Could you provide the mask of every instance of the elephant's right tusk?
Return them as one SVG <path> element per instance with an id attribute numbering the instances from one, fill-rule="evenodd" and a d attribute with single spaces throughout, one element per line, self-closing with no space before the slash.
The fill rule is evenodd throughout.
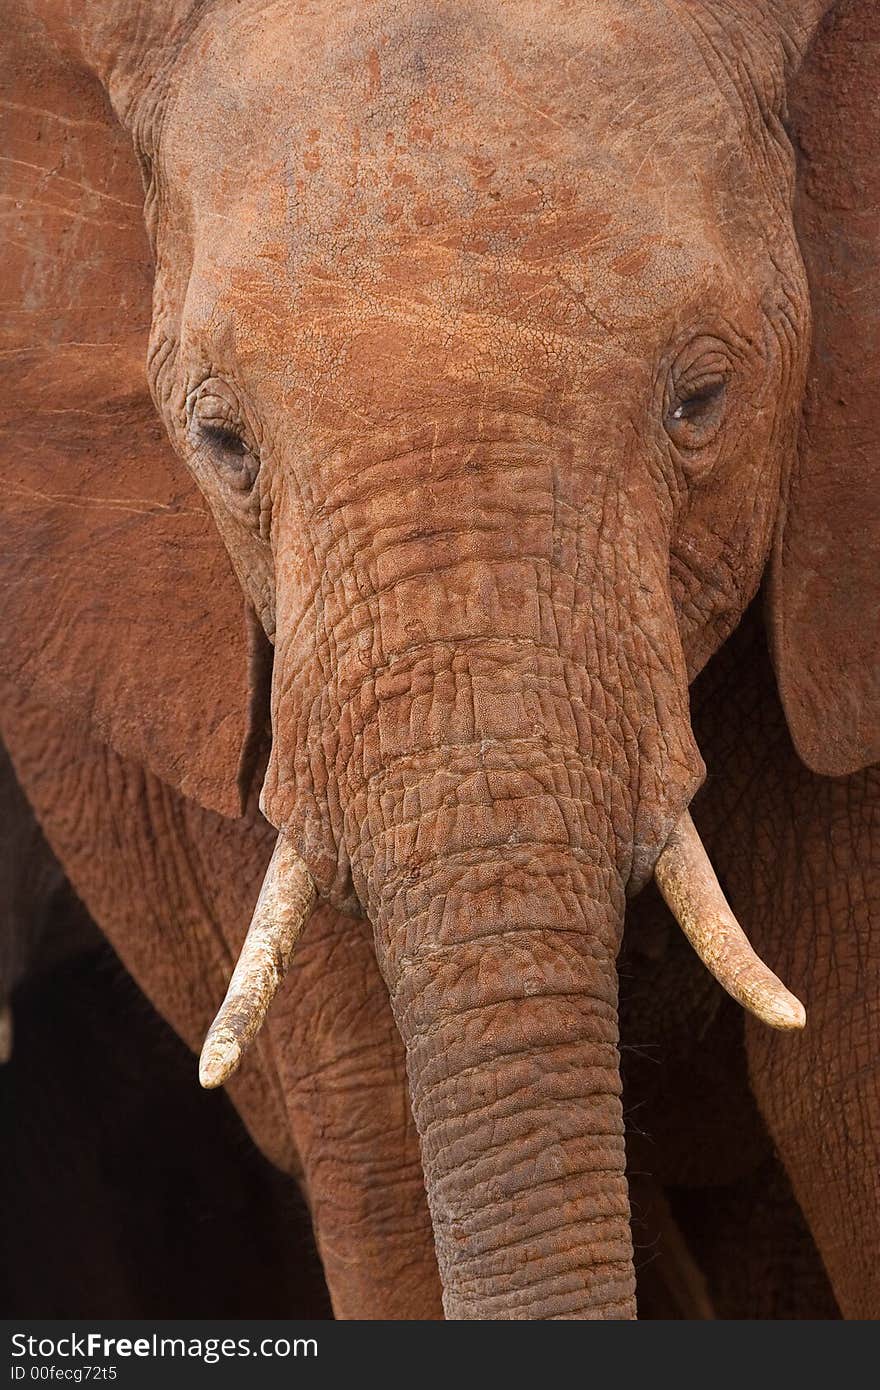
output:
<path id="1" fill-rule="evenodd" d="M 314 905 L 317 891 L 308 869 L 285 834 L 280 832 L 260 893 L 249 929 L 223 1003 L 207 1035 L 200 1057 L 199 1078 L 203 1088 L 210 1089 L 223 1085 L 236 1070 L 245 1051 L 263 1024 L 275 994 L 285 975 L 295 946 Z"/>
<path id="2" fill-rule="evenodd" d="M 729 994 L 761 1021 L 776 1029 L 795 1030 L 803 1028 L 806 1021 L 805 1009 L 755 953 L 725 898 L 690 814 L 685 811 L 655 864 L 654 876 L 662 895 L 697 954 L 715 978 Z"/>

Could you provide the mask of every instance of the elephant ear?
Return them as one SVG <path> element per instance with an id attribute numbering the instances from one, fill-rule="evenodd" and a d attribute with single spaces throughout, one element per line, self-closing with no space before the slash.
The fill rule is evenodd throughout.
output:
<path id="1" fill-rule="evenodd" d="M 0 667 L 4 679 L 80 724 L 86 723 L 119 753 L 135 760 L 204 805 L 229 815 L 239 814 L 248 751 L 254 681 L 242 596 L 202 498 L 172 453 L 148 394 L 145 370 L 153 270 L 142 218 L 143 188 L 130 140 L 114 118 L 101 85 L 87 70 L 60 58 L 36 21 L 6 25 L 12 49 L 4 54 L 4 242 L 0 263 L 4 311 L 0 377 L 0 418 L 5 480 L 0 542 L 5 618 Z"/>
<path id="2" fill-rule="evenodd" d="M 797 230 L 810 284 L 814 333 L 798 453 L 775 553 L 770 588 L 771 628 L 779 688 L 794 742 L 806 765 L 824 775 L 844 775 L 880 760 L 880 5 L 842 0 L 819 27 L 790 96 L 790 123 L 799 166 L 795 208 Z"/>

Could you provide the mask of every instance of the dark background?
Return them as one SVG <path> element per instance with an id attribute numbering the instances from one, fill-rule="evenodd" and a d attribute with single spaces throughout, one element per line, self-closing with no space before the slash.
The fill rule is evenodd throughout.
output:
<path id="1" fill-rule="evenodd" d="M 143 997 L 107 944 L 100 944 L 28 977 L 13 993 L 14 1035 L 12 1059 L 0 1071 L 0 1316 L 31 1318 L 283 1317 L 326 1318 L 332 1316 L 306 1210 L 294 1182 L 282 1176 L 259 1154 L 223 1092 L 205 1093 L 198 1086 L 195 1059 Z"/>

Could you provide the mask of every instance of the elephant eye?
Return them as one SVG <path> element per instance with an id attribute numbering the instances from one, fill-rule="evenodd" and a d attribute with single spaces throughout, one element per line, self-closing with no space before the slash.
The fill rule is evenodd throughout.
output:
<path id="1" fill-rule="evenodd" d="M 715 438 L 724 417 L 727 388 L 727 374 L 714 370 L 710 372 L 691 373 L 675 381 L 670 392 L 670 401 L 665 420 L 666 430 L 673 443 L 680 449 L 687 451 L 705 448 Z"/>
<path id="2" fill-rule="evenodd" d="M 259 469 L 259 461 L 241 434 L 231 426 L 210 421 L 197 424 L 195 443 L 207 453 L 227 484 L 237 492 L 249 492 L 253 486 Z"/>
<path id="3" fill-rule="evenodd" d="M 244 457 L 249 451 L 242 437 L 232 429 L 222 425 L 208 424 L 200 426 L 200 435 L 210 448 L 220 454 L 236 457 Z"/>
<path id="4" fill-rule="evenodd" d="M 187 402 L 189 421 L 189 440 L 196 453 L 214 472 L 226 486 L 237 492 L 248 493 L 252 489 L 259 470 L 259 457 L 240 423 L 241 414 L 237 399 L 227 383 L 211 378 Z"/>
<path id="5" fill-rule="evenodd" d="M 678 421 L 692 421 L 698 419 L 709 411 L 724 391 L 724 383 L 714 383 L 700 388 L 679 402 L 672 412 L 672 419 Z"/>

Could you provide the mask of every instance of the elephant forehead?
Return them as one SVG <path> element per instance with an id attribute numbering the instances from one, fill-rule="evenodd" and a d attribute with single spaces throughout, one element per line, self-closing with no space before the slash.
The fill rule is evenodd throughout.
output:
<path id="1" fill-rule="evenodd" d="M 640 362 L 648 369 L 685 323 L 702 327 L 719 307 L 728 310 L 745 296 L 725 257 L 695 222 L 690 230 L 632 213 L 614 187 L 597 179 L 552 190 L 522 181 L 463 209 L 446 198 L 448 184 L 439 179 L 422 201 L 410 185 L 381 225 L 354 196 L 336 218 L 310 180 L 320 177 L 315 169 L 295 193 L 279 169 L 277 180 L 225 196 L 210 189 L 193 210 L 192 270 L 187 279 L 185 338 L 196 343 L 205 361 L 234 363 L 246 380 L 250 373 L 264 392 L 270 384 L 339 400 L 343 382 L 351 383 L 355 407 L 369 411 L 373 393 L 384 414 L 392 395 L 404 408 L 408 391 L 425 405 L 425 382 L 508 386 L 517 394 L 596 385 L 605 374 L 630 381 Z M 375 188 L 364 193 L 375 212 Z"/>
<path id="2" fill-rule="evenodd" d="M 442 249 L 419 240 L 370 264 L 341 250 L 334 259 L 312 261 L 293 272 L 266 259 L 214 265 L 190 281 L 183 341 L 191 359 L 217 364 L 221 374 L 232 372 L 277 419 L 306 420 L 313 426 L 372 428 L 390 417 L 437 408 L 445 419 L 452 405 L 467 403 L 545 417 L 552 402 L 552 418 L 577 401 L 613 401 L 626 409 L 632 397 L 650 401 L 656 364 L 694 282 L 664 260 L 663 247 L 636 249 L 618 265 L 598 274 L 578 275 L 579 285 L 568 284 L 558 270 L 527 272 L 459 255 L 447 266 Z"/>
<path id="3" fill-rule="evenodd" d="M 239 239 L 272 221 L 288 253 L 307 263 L 347 248 L 368 262 L 416 236 L 447 254 L 461 249 L 533 263 L 590 248 L 594 259 L 604 250 L 640 251 L 624 234 L 628 226 L 637 242 L 649 231 L 686 260 L 685 248 L 706 248 L 718 226 L 719 171 L 736 156 L 741 136 L 734 107 L 709 75 L 692 32 L 681 33 L 675 11 L 654 0 L 565 5 L 482 0 L 477 4 L 392 4 L 240 5 L 211 10 L 179 62 L 163 124 L 163 157 L 173 185 L 191 204 L 196 224 L 201 216 Z"/>
<path id="4" fill-rule="evenodd" d="M 722 94 L 706 67 L 704 30 L 663 0 L 583 0 L 573 5 L 553 0 L 449 0 L 443 4 L 403 0 L 319 0 L 294 6 L 255 0 L 210 6 L 182 55 L 175 82 L 188 114 L 197 111 L 221 133 L 230 129 L 256 140 L 278 122 L 306 135 L 315 126 L 341 124 L 354 113 L 365 141 L 405 132 L 409 122 L 431 115 L 447 123 L 441 134 L 492 141 L 496 135 L 523 136 L 555 155 L 582 152 L 586 137 L 600 137 L 608 157 L 625 159 L 633 130 L 645 127 L 655 143 L 679 147 L 683 132 L 696 132 L 707 118 L 717 126 L 731 110 L 730 93 Z"/>
<path id="5" fill-rule="evenodd" d="M 536 209 L 518 252 L 485 244 L 475 228 L 403 230 L 380 245 L 368 238 L 324 242 L 305 250 L 295 237 L 266 219 L 246 237 L 198 242 L 187 295 L 188 329 L 216 347 L 224 340 L 240 364 L 255 354 L 263 368 L 297 359 L 317 370 L 353 368 L 363 355 L 403 366 L 417 355 L 423 367 L 472 363 L 509 379 L 521 370 L 539 374 L 564 370 L 572 381 L 637 356 L 649 358 L 681 320 L 701 311 L 710 295 L 721 303 L 727 276 L 719 258 L 656 233 L 621 226 L 602 231 L 609 218 L 575 210 L 569 219 L 546 217 Z"/>
<path id="6" fill-rule="evenodd" d="M 719 211 L 719 164 L 742 161 L 731 102 L 714 87 L 700 54 L 661 3 L 581 5 L 393 5 L 378 3 L 272 7 L 244 3 L 210 15 L 181 60 L 162 130 L 170 206 L 183 199 L 195 264 L 187 282 L 188 331 L 200 339 L 205 360 L 233 362 L 266 393 L 273 385 L 308 410 L 374 418 L 425 400 L 424 391 L 503 388 L 522 406 L 557 393 L 562 380 L 575 390 L 606 370 L 633 379 L 632 363 L 652 363 L 670 336 L 720 307 L 733 310 L 755 282 L 743 273 L 749 254 L 728 210 Z"/>

